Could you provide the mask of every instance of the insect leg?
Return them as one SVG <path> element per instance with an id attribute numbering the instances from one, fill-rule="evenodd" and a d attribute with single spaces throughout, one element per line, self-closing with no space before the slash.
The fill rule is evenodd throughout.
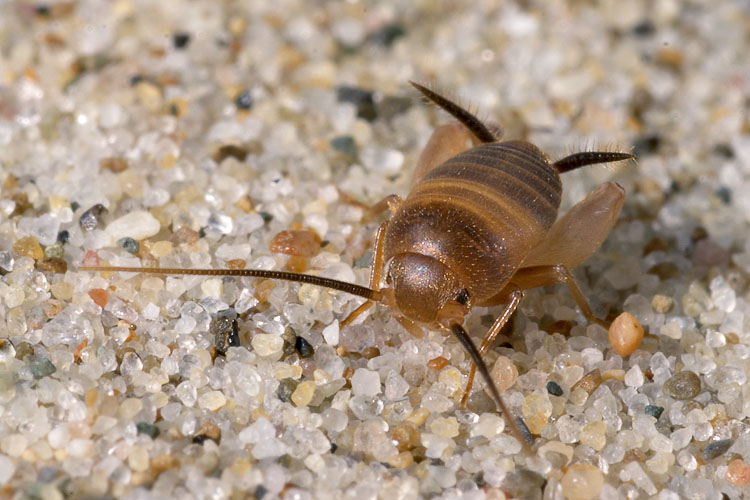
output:
<path id="1" fill-rule="evenodd" d="M 401 315 L 396 315 L 395 318 L 407 332 L 411 334 L 414 338 L 421 339 L 424 337 L 424 332 L 419 325 L 405 317 Z"/>
<path id="2" fill-rule="evenodd" d="M 388 225 L 388 221 L 381 223 L 376 234 L 369 286 L 370 289 L 377 291 L 380 289 L 384 256 L 384 240 L 386 229 Z M 344 319 L 339 326 L 343 327 L 349 325 L 358 317 L 372 306 L 374 302 L 370 300 L 367 300 Z"/>
<path id="3" fill-rule="evenodd" d="M 368 218 L 375 217 L 386 210 L 390 210 L 392 213 L 396 211 L 402 202 L 402 198 L 398 195 L 389 195 L 384 198 L 373 205 L 368 205 L 355 199 L 355 198 L 340 189 L 338 189 L 339 196 L 343 202 L 361 208 L 365 213 L 365 217 Z"/>
<path id="4" fill-rule="evenodd" d="M 512 314 L 517 308 L 524 296 L 524 291 L 517 289 L 509 293 L 510 299 L 501 315 L 497 317 L 494 323 L 485 336 L 478 349 L 479 354 L 483 355 L 509 320 Z M 472 364 L 461 401 L 461 406 L 465 408 L 472 388 L 477 367 L 476 364 Z"/>
<path id="5" fill-rule="evenodd" d="M 596 317 L 591 307 L 569 269 L 564 265 L 553 265 L 551 266 L 543 266 L 524 268 L 517 271 L 512 278 L 512 283 L 522 289 L 528 289 L 562 283 L 566 284 L 574 300 L 583 314 L 589 322 L 595 323 L 607 329 L 609 328 L 609 323 Z"/>
<path id="6" fill-rule="evenodd" d="M 562 264 L 572 270 L 582 263 L 598 249 L 616 223 L 624 200 L 624 189 L 615 182 L 605 182 L 599 186 L 583 200 L 570 209 L 566 214 L 555 222 L 543 241 L 530 251 L 523 263 L 523 267 L 548 266 Z"/>
<path id="7" fill-rule="evenodd" d="M 411 185 L 412 187 L 422 180 L 427 173 L 444 162 L 469 148 L 470 140 L 472 135 L 468 129 L 458 122 L 451 122 L 437 127 L 433 132 L 431 136 L 420 155 L 412 178 Z"/>

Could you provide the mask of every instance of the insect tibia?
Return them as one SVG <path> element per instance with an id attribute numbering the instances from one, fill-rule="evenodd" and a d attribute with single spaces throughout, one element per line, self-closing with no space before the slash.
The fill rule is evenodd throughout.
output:
<path id="1" fill-rule="evenodd" d="M 127 272 L 166 275 L 190 275 L 215 276 L 255 277 L 311 284 L 341 291 L 362 297 L 371 300 L 380 301 L 382 297 L 381 292 L 355 284 L 322 277 L 304 274 L 272 270 L 244 269 L 197 269 L 163 268 L 120 267 L 110 266 L 80 266 L 77 270 L 86 271 L 111 272 Z"/>
<path id="2" fill-rule="evenodd" d="M 482 143 L 496 142 L 498 138 L 475 114 L 441 94 L 413 81 L 409 82 L 429 100 L 437 105 L 450 114 L 463 125 Z"/>
<path id="3" fill-rule="evenodd" d="M 571 171 L 581 167 L 591 165 L 617 162 L 627 160 L 634 160 L 637 158 L 633 154 L 620 151 L 608 151 L 583 151 L 571 154 L 554 162 L 552 166 L 556 169 L 558 173 L 563 173 Z"/>

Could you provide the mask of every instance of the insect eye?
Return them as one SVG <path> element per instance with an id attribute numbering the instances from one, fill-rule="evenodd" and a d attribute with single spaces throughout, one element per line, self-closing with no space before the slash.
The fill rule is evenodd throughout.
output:
<path id="1" fill-rule="evenodd" d="M 468 303 L 469 299 L 469 293 L 467 289 L 462 289 L 458 294 L 455 300 L 460 304 L 462 305 L 466 305 Z"/>

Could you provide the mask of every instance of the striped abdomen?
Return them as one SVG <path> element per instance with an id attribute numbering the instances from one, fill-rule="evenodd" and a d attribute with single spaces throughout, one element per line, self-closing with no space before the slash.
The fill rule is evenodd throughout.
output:
<path id="1" fill-rule="evenodd" d="M 488 143 L 463 152 L 430 171 L 412 190 L 392 218 L 385 236 L 385 259 L 401 253 L 413 252 L 434 257 L 453 269 L 479 305 L 496 294 L 517 270 L 529 250 L 539 243 L 556 219 L 561 195 L 561 183 L 558 175 L 542 152 L 534 145 L 520 141 Z"/>

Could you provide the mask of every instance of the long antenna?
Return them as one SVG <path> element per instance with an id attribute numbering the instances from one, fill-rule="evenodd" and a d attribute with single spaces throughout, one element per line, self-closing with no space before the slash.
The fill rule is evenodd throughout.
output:
<path id="1" fill-rule="evenodd" d="M 413 81 L 409 83 L 418 90 L 428 99 L 450 114 L 468 129 L 480 142 L 485 143 L 497 142 L 497 138 L 493 132 L 478 118 L 472 113 L 456 103 L 441 94 Z"/>
<path id="2" fill-rule="evenodd" d="M 495 402 L 501 411 L 513 435 L 520 443 L 525 452 L 530 455 L 532 454 L 530 447 L 517 425 L 514 421 L 497 388 L 492 378 L 486 365 L 482 359 L 480 353 L 463 327 L 457 323 L 452 323 L 450 328 L 452 332 L 469 354 L 477 369 L 486 382 Z"/>
<path id="3" fill-rule="evenodd" d="M 84 271 L 113 272 L 130 272 L 163 275 L 186 275 L 219 276 L 252 277 L 281 280 L 305 283 L 338 290 L 365 298 L 369 300 L 380 301 L 383 293 L 363 286 L 328 278 L 297 273 L 273 270 L 243 269 L 199 269 L 165 268 L 122 267 L 110 266 L 79 266 L 78 269 Z"/>
<path id="4" fill-rule="evenodd" d="M 584 166 L 596 164 L 615 162 L 626 160 L 636 159 L 635 155 L 629 153 L 614 151 L 581 151 L 583 152 L 574 153 L 556 161 L 552 165 L 560 174 L 565 173 Z"/>

